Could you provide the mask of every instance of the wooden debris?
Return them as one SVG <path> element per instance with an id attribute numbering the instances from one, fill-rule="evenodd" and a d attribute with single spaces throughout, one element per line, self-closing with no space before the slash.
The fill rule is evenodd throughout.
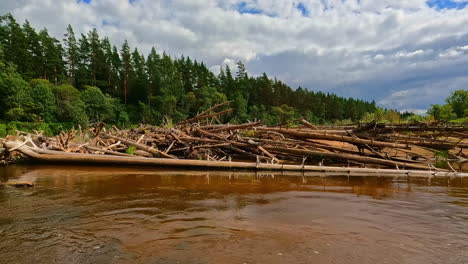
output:
<path id="1" fill-rule="evenodd" d="M 463 149 L 468 147 L 468 127 L 450 124 L 431 123 L 418 123 L 406 125 L 390 125 L 373 123 L 350 126 L 316 126 L 304 119 L 295 120 L 305 126 L 300 127 L 264 126 L 261 121 L 250 122 L 243 124 L 213 124 L 213 120 L 218 122 L 222 114 L 232 111 L 232 107 L 224 110 L 220 107 L 229 107 L 227 102 L 215 106 L 173 127 L 159 127 L 144 125 L 134 129 L 122 130 L 115 127 L 108 129 L 101 123 L 87 131 L 73 130 L 61 133 L 55 137 L 44 137 L 39 130 L 35 134 L 20 132 L 13 138 L 3 139 L 8 155 L 20 153 L 44 161 L 59 161 L 111 163 L 165 165 L 192 164 L 197 166 L 206 162 L 221 162 L 223 168 L 233 167 L 240 168 L 238 162 L 247 168 L 270 165 L 285 166 L 309 166 L 325 160 L 327 164 L 333 164 L 339 167 L 357 166 L 403 170 L 407 168 L 433 171 L 438 153 L 446 151 L 449 158 L 454 159 L 466 158 L 467 154 Z"/>

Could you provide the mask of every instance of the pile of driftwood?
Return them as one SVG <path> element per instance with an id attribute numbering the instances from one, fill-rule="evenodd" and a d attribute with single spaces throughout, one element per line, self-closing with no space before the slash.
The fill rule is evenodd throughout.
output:
<path id="1" fill-rule="evenodd" d="M 163 126 L 159 127 L 143 125 L 133 129 L 121 130 L 115 127 L 107 128 L 102 123 L 84 132 L 80 129 L 64 132 L 54 137 L 44 137 L 39 130 L 34 134 L 19 131 L 17 136 L 4 139 L 3 143 L 10 156 L 19 153 L 44 161 L 101 163 L 105 164 L 116 163 L 139 165 L 147 164 L 158 165 L 220 167 L 238 168 L 289 169 L 303 169 L 309 166 L 317 167 L 354 168 L 381 168 L 395 170 L 407 170 L 452 171 L 450 160 L 465 160 L 467 153 L 463 151 L 468 145 L 468 127 L 437 123 L 424 123 L 388 125 L 373 123 L 363 125 L 345 126 L 316 126 L 303 119 L 292 121 L 298 124 L 293 126 L 289 123 L 272 126 L 264 126 L 261 121 L 242 124 L 220 124 L 218 117 L 234 109 L 218 110 L 230 103 L 226 102 L 215 106 L 192 118 L 173 126 Z"/>

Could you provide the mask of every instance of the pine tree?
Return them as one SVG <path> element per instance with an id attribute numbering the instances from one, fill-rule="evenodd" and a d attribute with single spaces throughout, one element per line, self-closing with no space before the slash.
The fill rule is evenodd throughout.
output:
<path id="1" fill-rule="evenodd" d="M 147 95 L 147 77 L 145 69 L 145 58 L 139 53 L 138 49 L 135 49 L 131 56 L 133 72 L 133 76 L 130 79 L 129 101 L 132 103 L 145 102 Z"/>
<path id="2" fill-rule="evenodd" d="M 120 52 L 122 63 L 121 71 L 121 75 L 123 86 L 122 85 L 123 91 L 122 90 L 124 102 L 127 105 L 128 101 L 129 77 L 130 78 L 132 73 L 133 73 L 131 56 L 130 52 L 130 48 L 126 39 L 123 44 Z"/>
<path id="3" fill-rule="evenodd" d="M 41 71 L 40 71 L 42 64 L 43 59 L 44 61 L 44 49 L 41 44 L 39 35 L 36 32 L 31 26 L 27 19 L 23 26 L 23 31 L 25 35 L 26 39 L 27 50 L 29 55 L 26 62 L 26 71 L 23 76 L 27 79 L 37 78 L 41 77 Z"/>
<path id="4" fill-rule="evenodd" d="M 79 46 L 78 55 L 79 60 L 77 65 L 76 80 L 77 80 L 76 84 L 77 88 L 83 88 L 84 85 L 90 85 L 92 82 L 92 74 L 90 69 L 90 65 L 91 51 L 89 42 L 85 34 L 81 34 L 78 46 Z"/>
<path id="5" fill-rule="evenodd" d="M 102 82 L 101 87 L 103 92 L 108 94 L 112 94 L 113 76 L 113 71 L 112 67 L 113 55 L 112 47 L 110 41 L 106 36 L 102 41 L 101 44 L 103 55 L 102 62 L 102 68 L 103 66 L 102 73 L 103 74 L 102 79 L 106 82 Z"/>
<path id="6" fill-rule="evenodd" d="M 99 35 L 95 27 L 93 30 L 88 33 L 88 37 L 90 52 L 90 67 L 92 78 L 92 85 L 100 87 L 101 89 L 106 87 L 108 82 L 107 76 L 105 56 Z"/>
<path id="7" fill-rule="evenodd" d="M 14 63 L 17 67 L 17 71 L 21 74 L 27 74 L 29 65 L 28 67 L 29 55 L 27 49 L 27 42 L 26 37 L 22 29 L 11 14 L 8 14 L 2 17 L 2 21 L 5 25 L 4 34 L 6 35 L 6 39 L 2 43 L 4 51 L 4 55 L 10 62 Z"/>
<path id="8" fill-rule="evenodd" d="M 160 71 L 161 58 L 154 47 L 153 46 L 147 58 L 146 63 L 146 69 L 148 76 L 148 104 L 151 104 L 152 98 L 161 94 L 161 69 Z"/>
<path id="9" fill-rule="evenodd" d="M 63 49 L 60 43 L 56 38 L 50 37 L 47 30 L 44 29 L 39 32 L 39 37 L 43 47 L 44 56 L 43 59 L 43 78 L 51 81 L 57 84 L 59 80 L 63 78 L 64 74 Z"/>
<path id="10" fill-rule="evenodd" d="M 115 97 L 119 97 L 120 95 L 121 87 L 120 82 L 121 84 L 121 71 L 122 63 L 118 50 L 116 46 L 113 46 L 112 49 L 110 73 L 110 89 L 109 93 L 113 96 Z"/>
<path id="11" fill-rule="evenodd" d="M 67 75 L 71 82 L 71 84 L 76 85 L 77 81 L 76 79 L 77 71 L 77 67 L 79 59 L 79 49 L 75 34 L 71 25 L 70 24 L 67 27 L 65 35 L 64 33 L 65 39 L 64 37 L 63 42 L 65 46 L 65 58 L 67 69 Z"/>

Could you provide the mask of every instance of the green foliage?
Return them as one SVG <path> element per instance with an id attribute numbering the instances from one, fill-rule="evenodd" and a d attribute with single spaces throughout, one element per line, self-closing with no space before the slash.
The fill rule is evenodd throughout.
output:
<path id="1" fill-rule="evenodd" d="M 36 114 L 43 120 L 46 122 L 51 122 L 56 120 L 55 114 L 56 116 L 57 108 L 55 98 L 53 91 L 54 87 L 48 80 L 40 79 L 34 79 L 30 81 L 31 91 L 31 97 L 34 102 L 32 106 L 32 111 Z"/>
<path id="2" fill-rule="evenodd" d="M 457 90 L 452 93 L 446 100 L 447 104 L 443 105 L 431 105 L 431 106 L 427 113 L 430 116 L 436 120 L 441 121 L 451 121 L 461 123 L 466 122 L 464 118 L 468 117 L 468 91 L 464 90 Z"/>
<path id="3" fill-rule="evenodd" d="M 7 135 L 7 125 L 5 124 L 0 123 L 0 137 L 4 137 L 3 138 Z"/>
<path id="4" fill-rule="evenodd" d="M 14 121 L 7 123 L 6 128 L 6 134 L 9 135 L 15 135 L 17 130 L 20 130 L 17 125 L 18 124 L 22 124 L 19 122 Z M 25 129 L 26 131 L 28 130 L 26 129 Z"/>
<path id="5" fill-rule="evenodd" d="M 273 107 L 272 110 L 273 114 L 277 116 L 279 122 L 283 123 L 287 121 L 295 119 L 297 117 L 298 117 L 297 113 L 296 113 L 294 108 L 284 104 L 279 107 Z"/>
<path id="6" fill-rule="evenodd" d="M 115 120 L 114 106 L 112 105 L 116 102 L 109 97 L 104 95 L 98 87 L 94 86 L 84 86 L 85 90 L 81 92 L 80 96 L 80 100 L 84 102 L 86 114 L 90 122 L 111 121 Z"/>
<path id="7" fill-rule="evenodd" d="M 19 108 L 10 108 L 5 114 L 5 116 L 7 120 L 16 121 L 27 120 L 29 116 L 28 115 L 24 110 L 25 109 L 21 108 L 17 107 Z"/>
<path id="8" fill-rule="evenodd" d="M 446 151 L 437 151 L 434 153 L 435 161 L 435 166 L 438 168 L 448 168 L 448 151 L 444 150 Z"/>
<path id="9" fill-rule="evenodd" d="M 336 120 L 333 124 L 337 126 L 353 125 L 351 124 L 355 123 L 350 119 L 346 119 L 342 120 Z"/>
<path id="10" fill-rule="evenodd" d="M 384 119 L 390 123 L 399 123 L 401 120 L 401 114 L 398 112 L 394 110 L 387 110 L 384 115 Z"/>
<path id="11" fill-rule="evenodd" d="M 135 151 L 137 150 L 135 146 L 131 146 L 127 148 L 126 153 L 131 155 L 135 155 Z"/>
<path id="12" fill-rule="evenodd" d="M 73 122 L 79 124 L 83 126 L 87 126 L 88 118 L 85 111 L 86 107 L 85 103 L 80 99 L 80 92 L 75 88 L 73 86 L 64 84 L 56 87 L 55 86 L 54 93 L 56 97 L 57 107 L 57 117 L 59 121 L 66 122 Z"/>
<path id="13" fill-rule="evenodd" d="M 106 99 L 108 104 L 110 104 L 111 108 L 111 113 L 110 117 L 113 117 L 107 121 L 110 123 L 117 124 L 117 125 L 126 126 L 129 124 L 130 120 L 126 107 L 122 104 L 118 98 L 113 98 L 108 95 L 106 95 Z"/>
<path id="14" fill-rule="evenodd" d="M 408 113 L 410 114 L 403 115 L 403 121 L 409 123 L 422 122 L 424 120 L 423 116 L 412 113 Z"/>
<path id="15" fill-rule="evenodd" d="M 22 79 L 21 75 L 16 72 L 14 67 L 8 64 L 4 63 L 0 61 L 0 111 L 5 111 L 0 113 L 0 117 L 8 118 L 6 119 L 10 121 L 12 117 L 16 120 L 25 120 L 25 121 L 29 118 L 27 114 L 28 110 L 32 109 L 33 105 L 33 101 L 31 97 L 31 88 L 27 82 Z M 17 118 L 13 116 L 14 112 L 20 113 L 23 115 Z M 7 116 L 4 116 L 7 112 L 11 113 Z M 15 108 L 16 110 L 11 111 L 9 110 Z"/>
<path id="16" fill-rule="evenodd" d="M 15 121 L 11 121 L 7 123 L 0 123 L 0 137 L 4 137 L 7 135 L 16 135 L 16 130 L 23 131 L 33 133 L 36 131 L 43 131 L 45 136 L 51 136 L 59 134 L 62 131 L 66 131 L 71 129 L 75 125 L 72 123 L 43 123 L 45 122 L 39 123 L 27 122 Z"/>
<path id="17" fill-rule="evenodd" d="M 451 96 L 446 99 L 446 102 L 452 107 L 453 111 L 456 115 L 458 118 L 467 117 L 468 117 L 468 90 L 457 90 L 452 93 Z"/>
<path id="18" fill-rule="evenodd" d="M 251 129 L 249 130 L 243 130 L 242 132 L 242 136 L 247 137 L 255 137 L 256 133 L 256 131 Z"/>
<path id="19" fill-rule="evenodd" d="M 443 105 L 431 105 L 431 108 L 427 111 L 428 115 L 433 116 L 435 120 L 442 121 L 448 121 L 456 117 L 456 115 L 453 111 L 452 105 L 450 104 L 447 104 Z"/>

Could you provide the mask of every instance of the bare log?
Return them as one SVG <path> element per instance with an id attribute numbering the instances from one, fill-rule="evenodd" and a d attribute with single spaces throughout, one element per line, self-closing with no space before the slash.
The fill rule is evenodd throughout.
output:
<path id="1" fill-rule="evenodd" d="M 304 119 L 299 120 L 301 121 L 301 123 L 308 127 L 314 129 L 312 130 L 317 130 L 317 127 L 311 123 Z"/>
<path id="2" fill-rule="evenodd" d="M 440 176 L 447 177 L 468 177 L 468 173 L 461 173 L 445 171 L 433 171 L 405 170 L 383 169 L 355 168 L 337 167 L 298 165 L 274 164 L 267 164 L 248 162 L 213 161 L 195 160 L 181 160 L 154 158 L 128 157 L 107 155 L 101 155 L 74 153 L 69 153 L 57 151 L 46 151 L 48 154 L 39 154 L 36 149 L 26 146 L 17 147 L 21 142 L 11 141 L 6 141 L 5 146 L 9 149 L 17 148 L 24 154 L 41 161 L 46 162 L 69 162 L 93 164 L 133 165 L 160 166 L 194 167 L 205 168 L 242 169 L 261 171 L 313 171 L 322 172 L 345 173 L 349 174 L 353 173 L 360 174 L 364 173 L 374 175 L 396 175 L 420 177 Z"/>
<path id="3" fill-rule="evenodd" d="M 130 140 L 108 134 L 104 134 L 103 137 L 111 138 L 119 141 L 130 146 L 133 146 L 141 150 L 143 150 L 151 153 L 155 155 L 159 155 L 163 156 L 167 158 L 173 159 L 177 159 L 178 158 L 174 156 L 163 152 L 163 151 L 158 150 L 157 148 L 145 146 L 146 145 L 139 144 Z"/>
<path id="4" fill-rule="evenodd" d="M 123 156 L 134 156 L 126 153 L 123 153 L 109 150 L 87 145 L 87 146 L 84 147 L 86 148 L 93 151 L 97 151 L 105 153 L 112 155 Z"/>
<path id="5" fill-rule="evenodd" d="M 277 163 L 281 163 L 281 161 L 277 159 L 275 155 L 271 154 L 271 153 L 261 146 L 257 146 L 258 150 L 259 149 L 273 160 L 277 162 Z"/>
<path id="6" fill-rule="evenodd" d="M 325 134 L 306 132 L 300 132 L 292 130 L 274 128 L 258 127 L 257 130 L 264 131 L 274 131 L 286 135 L 307 139 L 319 139 L 339 141 L 351 143 L 356 144 L 366 144 L 372 146 L 382 147 L 397 148 L 409 148 L 407 145 L 394 143 L 390 143 L 371 140 L 355 138 L 346 136 L 332 135 L 324 133 Z"/>
<path id="7" fill-rule="evenodd" d="M 216 138 L 222 140 L 226 140 L 225 138 L 219 135 L 215 134 L 202 130 L 198 128 L 195 128 L 195 131 L 199 132 L 201 134 L 212 138 Z"/>
<path id="8" fill-rule="evenodd" d="M 229 101 L 226 102 L 222 103 L 221 103 L 212 107 L 205 111 L 192 118 L 179 123 L 178 125 L 180 125 L 196 121 L 201 119 L 208 118 L 206 117 L 202 117 L 204 116 L 210 112 L 218 108 L 231 103 L 233 100 Z"/>
<path id="9" fill-rule="evenodd" d="M 397 165 L 401 167 L 404 167 L 418 169 L 428 169 L 427 165 L 423 165 L 411 163 L 407 163 L 394 161 L 355 155 L 350 154 L 338 153 L 325 152 L 309 150 L 297 149 L 280 147 L 272 146 L 265 146 L 265 149 L 271 151 L 287 153 L 301 155 L 305 156 L 320 157 L 325 157 L 334 159 L 339 160 L 345 160 L 345 161 L 349 160 L 356 161 L 364 163 L 378 164 L 383 165 L 394 167 Z"/>
<path id="10" fill-rule="evenodd" d="M 222 127 L 209 130 L 209 132 L 215 133 L 216 132 L 228 131 L 232 130 L 245 129 L 260 125 L 263 123 L 260 120 L 259 122 L 249 123 L 237 125 L 233 125 L 231 126 L 229 125 Z"/>

